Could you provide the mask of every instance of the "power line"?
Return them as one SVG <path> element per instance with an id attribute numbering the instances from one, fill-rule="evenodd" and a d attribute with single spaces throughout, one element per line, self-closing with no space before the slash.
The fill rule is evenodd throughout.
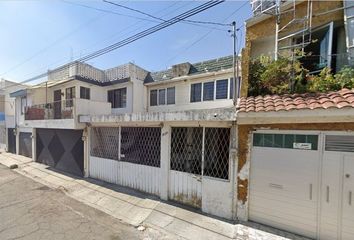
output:
<path id="1" fill-rule="evenodd" d="M 166 63 L 168 63 L 172 62 L 172 60 L 176 59 L 178 56 L 197 44 L 207 37 L 207 36 L 211 34 L 213 30 L 211 29 L 199 38 L 190 44 L 190 45 L 185 48 L 180 52 L 175 55 L 167 60 Z M 227 20 L 239 11 L 249 2 L 247 1 L 245 1 L 244 4 L 243 4 L 229 15 L 221 22 L 223 22 L 227 21 Z M 241 29 L 244 25 L 245 24 L 243 24 L 236 28 L 237 31 Z"/>
<path id="2" fill-rule="evenodd" d="M 132 11 L 138 12 L 147 16 L 154 19 L 156 19 L 154 20 L 146 18 L 143 18 L 135 16 L 124 14 L 119 13 L 114 11 L 90 6 L 84 4 L 73 2 L 69 2 L 65 0 L 61 0 L 64 2 L 69 4 L 83 7 L 94 10 L 118 15 L 142 20 L 151 22 L 158 23 L 165 21 L 165 19 L 159 18 L 147 13 L 142 12 L 142 11 L 130 8 L 123 5 L 122 5 L 107 1 L 103 1 L 110 4 L 111 4 L 128 9 Z M 218 28 L 202 25 L 200 24 L 207 23 L 207 22 L 188 20 L 183 20 L 182 22 L 192 25 L 200 27 L 212 29 L 220 31 L 226 31 L 223 29 Z M 219 24 L 211 22 L 208 24 L 213 24 L 217 25 Z M 157 21 L 156 22 L 155 20 L 159 20 Z"/>
<path id="3" fill-rule="evenodd" d="M 78 32 L 79 30 L 97 20 L 103 16 L 97 16 L 99 17 L 95 17 L 84 23 L 79 26 L 73 30 L 68 33 L 57 39 L 49 45 L 48 45 L 29 57 L 25 59 L 21 62 L 11 67 L 11 68 L 0 74 L 0 76 L 2 76 L 16 69 L 21 66 L 30 61 L 42 53 L 46 51 L 54 46 L 59 42 L 64 40 L 65 39 Z"/>
<path id="4" fill-rule="evenodd" d="M 85 62 L 89 60 L 93 59 L 105 54 L 122 47 L 138 40 L 154 33 L 177 23 L 184 19 L 188 18 L 224 2 L 226 0 L 211 0 L 185 12 L 179 15 L 161 23 L 136 34 L 123 40 L 99 50 L 80 58 L 73 62 L 71 62 L 52 71 L 50 73 L 58 72 L 73 65 L 76 62 Z M 46 72 L 21 82 L 19 83 L 25 83 L 33 81 L 44 77 L 48 75 L 48 72 Z"/>
<path id="5" fill-rule="evenodd" d="M 144 12 L 140 10 L 125 6 L 125 5 L 120 4 L 112 2 L 107 0 L 104 0 L 102 1 L 122 8 L 127 9 L 131 11 L 137 12 L 144 15 L 148 16 L 148 17 L 162 21 L 166 21 L 167 20 L 157 17 L 156 17 L 148 13 Z M 221 23 L 206 21 L 187 20 L 186 20 L 180 20 L 183 22 L 193 23 L 202 24 L 214 25 L 225 26 L 230 26 L 230 24 Z"/>
<path id="6" fill-rule="evenodd" d="M 134 26 L 141 22 L 145 21 L 143 20 L 139 20 L 141 21 L 136 22 L 133 24 L 127 26 L 117 33 L 114 34 L 109 36 L 109 37 L 104 39 L 103 41 L 105 41 L 115 36 L 119 33 L 123 33 L 125 30 L 130 29 Z M 101 41 L 96 41 L 96 42 L 85 49 L 81 50 L 80 53 L 80 54 L 76 54 L 75 57 L 81 57 L 82 54 L 81 53 L 83 51 L 85 51 L 95 46 L 100 42 L 103 42 Z M 63 58 L 62 58 L 58 61 L 53 62 L 47 66 L 53 66 L 54 64 L 58 64 L 60 63 L 65 64 L 67 57 Z M 170 8 L 179 3 L 177 2 L 175 2 L 170 5 L 159 10 L 160 11 L 155 12 L 155 14 L 157 14 Z M 168 11 L 170 12 L 164 14 L 163 16 L 165 16 L 169 14 L 186 6 L 190 5 L 191 2 L 188 3 L 183 5 L 177 8 L 172 11 Z M 135 29 L 135 30 L 127 32 L 127 34 L 132 33 L 137 30 L 142 29 L 143 26 L 140 27 Z M 27 76 L 32 76 L 35 74 L 33 73 L 29 74 L 25 75 Z M 43 71 L 47 69 L 46 67 Z M 65 59 L 64 63 L 62 60 L 64 60 Z M 65 2 L 67 1 L 62 0 Z"/>

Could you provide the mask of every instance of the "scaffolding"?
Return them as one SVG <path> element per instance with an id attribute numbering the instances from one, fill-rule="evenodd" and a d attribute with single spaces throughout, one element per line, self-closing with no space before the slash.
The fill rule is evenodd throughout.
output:
<path id="1" fill-rule="evenodd" d="M 270 0 L 266 1 L 262 0 L 251 0 L 251 5 L 254 16 L 265 14 L 274 15 L 276 20 L 275 25 L 275 44 L 274 57 L 276 60 L 279 56 L 295 58 L 295 56 L 299 51 L 303 56 L 304 52 L 304 48 L 311 43 L 312 17 L 312 0 L 306 0 L 301 2 L 307 2 L 306 8 L 304 14 L 300 13 L 295 6 L 302 1 L 290 0 Z"/>

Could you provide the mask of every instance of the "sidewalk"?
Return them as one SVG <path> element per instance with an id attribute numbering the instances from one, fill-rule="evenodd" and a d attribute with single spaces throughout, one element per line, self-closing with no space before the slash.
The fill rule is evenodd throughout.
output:
<path id="1" fill-rule="evenodd" d="M 195 240 L 218 239 L 222 240 L 227 239 L 248 240 L 261 239 L 267 240 L 306 239 L 291 234 L 257 224 L 235 224 L 220 220 L 192 211 L 187 210 L 170 203 L 164 202 L 155 197 L 130 189 L 96 180 L 76 177 L 59 173 L 52 170 L 48 166 L 34 162 L 30 159 L 25 157 L 4 152 L 0 153 L 0 163 L 8 167 L 15 163 L 19 167 L 13 171 L 30 178 L 51 188 L 60 190 L 69 196 L 96 209 L 100 210 L 126 223 L 136 226 L 143 226 L 147 228 L 152 228 L 176 236 L 176 239 L 191 239 Z"/>

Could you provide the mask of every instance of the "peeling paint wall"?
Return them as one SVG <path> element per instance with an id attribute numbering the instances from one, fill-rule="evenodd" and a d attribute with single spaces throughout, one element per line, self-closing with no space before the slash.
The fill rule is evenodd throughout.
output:
<path id="1" fill-rule="evenodd" d="M 237 215 L 240 220 L 246 221 L 248 217 L 249 180 L 250 160 L 250 153 L 252 141 L 252 132 L 258 129 L 281 130 L 308 130 L 331 131 L 354 131 L 354 122 L 352 123 L 322 123 L 294 124 L 278 124 L 256 125 L 238 125 L 238 150 L 237 193 L 238 191 L 237 198 Z"/>
<path id="2" fill-rule="evenodd" d="M 242 60 L 241 64 L 242 72 L 242 76 L 243 82 L 241 92 L 241 96 L 247 96 L 248 83 L 249 73 L 249 62 L 252 57 L 256 57 L 264 54 L 263 50 L 259 52 L 255 51 L 258 49 L 264 49 L 256 45 L 263 44 L 264 39 L 265 47 L 269 48 L 269 38 L 274 37 L 275 33 L 275 22 L 276 24 L 275 15 L 258 23 L 254 24 L 250 26 L 246 26 L 246 43 L 244 48 L 242 51 Z M 313 16 L 312 21 L 312 28 L 324 25 L 332 21 L 343 21 L 343 10 L 337 10 L 323 15 L 317 16 Z M 313 1 L 313 15 L 340 8 L 343 6 L 343 1 Z M 296 17 L 299 18 L 304 17 L 307 7 L 307 1 L 305 1 L 296 6 Z M 294 32 L 304 27 L 300 24 L 295 25 L 291 25 L 288 32 Z M 287 22 L 292 18 L 292 13 L 286 16 L 282 16 L 281 20 L 283 24 Z M 274 53 L 275 41 L 271 49 L 267 49 L 268 52 Z M 250 25 L 249 23 L 246 25 Z"/>

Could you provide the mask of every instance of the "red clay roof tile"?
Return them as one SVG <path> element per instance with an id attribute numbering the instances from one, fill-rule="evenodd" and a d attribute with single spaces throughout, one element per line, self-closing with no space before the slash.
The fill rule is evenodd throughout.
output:
<path id="1" fill-rule="evenodd" d="M 271 95 L 251 97 L 245 98 L 241 98 L 238 107 L 239 112 L 260 112 L 283 111 L 287 111 L 307 109 L 317 109 L 338 108 L 336 109 L 345 108 L 354 108 L 354 89 L 344 89 L 335 92 L 321 93 L 313 93 L 297 94 Z"/>

